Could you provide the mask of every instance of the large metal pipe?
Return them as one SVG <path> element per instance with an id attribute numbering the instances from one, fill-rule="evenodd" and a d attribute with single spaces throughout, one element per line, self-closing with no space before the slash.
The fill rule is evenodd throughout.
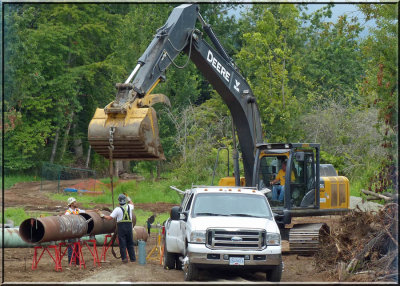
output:
<path id="1" fill-rule="evenodd" d="M 19 228 L 20 237 L 25 241 L 31 243 L 40 243 L 44 242 L 62 240 L 75 238 L 79 238 L 87 234 L 88 224 L 83 216 L 77 215 L 63 215 L 59 216 L 53 216 L 38 218 L 30 218 L 22 222 Z"/>
<path id="2" fill-rule="evenodd" d="M 65 240 L 40 243 L 33 243 L 24 241 L 21 237 L 19 231 L 19 227 L 15 228 L 4 228 L 4 248 L 31 248 L 37 246 L 44 246 L 57 244 Z M 136 246 L 138 240 L 142 240 L 147 241 L 148 235 L 146 228 L 141 226 L 135 226 L 133 230 L 133 239 Z M 99 246 L 103 245 L 106 234 L 99 234 L 95 236 L 96 244 Z M 80 239 L 85 240 L 94 239 L 89 236 L 84 236 Z M 3 238 L 0 234 L 0 245 L 2 245 Z M 116 242 L 114 242 L 113 246 L 118 246 Z M 110 241 L 108 238 L 108 242 Z"/>
<path id="3" fill-rule="evenodd" d="M 34 244 L 26 242 L 20 237 L 19 233 L 19 229 L 18 227 L 16 228 L 5 228 L 4 231 L 4 248 L 25 248 L 37 246 L 38 244 Z M 3 242 L 3 236 L 0 235 L 0 246 Z M 39 245 L 50 245 L 52 243 L 43 243 Z"/>
<path id="4" fill-rule="evenodd" d="M 4 247 L 7 248 L 29 248 L 37 246 L 42 246 L 55 245 L 59 243 L 64 242 L 64 241 L 65 240 L 40 243 L 32 243 L 24 241 L 20 236 L 19 232 L 19 228 L 6 228 L 4 231 Z M 106 234 L 101 234 L 103 235 L 97 235 L 95 236 L 96 244 L 99 245 L 103 245 Z M 93 239 L 92 237 L 88 236 L 84 236 L 80 239 L 85 240 Z M 0 236 L 0 246 L 2 243 L 2 236 Z M 118 245 L 115 242 L 114 245 Z"/>
<path id="5" fill-rule="evenodd" d="M 86 221 L 88 221 L 87 235 L 107 234 L 112 233 L 115 231 L 116 226 L 116 222 L 113 218 L 113 220 L 108 220 L 101 218 L 99 214 L 97 212 L 93 211 L 86 211 L 86 213 L 80 213 L 81 216 L 84 217 Z M 102 214 L 106 215 L 110 215 L 110 213 L 106 211 L 101 211 Z"/>

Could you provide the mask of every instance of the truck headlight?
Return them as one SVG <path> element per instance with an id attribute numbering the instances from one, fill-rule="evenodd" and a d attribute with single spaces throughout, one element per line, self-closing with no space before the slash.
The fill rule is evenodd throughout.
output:
<path id="1" fill-rule="evenodd" d="M 190 242 L 193 243 L 205 243 L 206 231 L 192 231 L 190 235 Z"/>
<path id="2" fill-rule="evenodd" d="M 279 233 L 267 233 L 267 245 L 280 245 L 280 240 L 281 238 Z"/>

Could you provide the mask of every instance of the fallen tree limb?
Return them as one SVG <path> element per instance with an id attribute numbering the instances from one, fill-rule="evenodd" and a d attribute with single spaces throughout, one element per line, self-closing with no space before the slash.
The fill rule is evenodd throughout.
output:
<path id="1" fill-rule="evenodd" d="M 361 252 L 358 253 L 355 257 L 355 259 L 360 260 L 362 261 L 364 258 L 366 253 L 370 251 L 372 251 L 371 250 L 377 242 L 381 240 L 381 239 L 385 233 L 385 231 L 381 231 L 365 245 Z"/>
<path id="2" fill-rule="evenodd" d="M 398 247 L 398 243 L 393 237 L 388 229 L 384 228 L 384 230 L 385 230 L 387 235 L 391 238 L 391 240 L 395 243 L 396 247 Z"/>
<path id="3" fill-rule="evenodd" d="M 386 201 L 391 201 L 392 199 L 392 197 L 388 197 L 377 193 L 365 190 L 362 189 L 361 192 L 363 192 L 365 194 L 372 196 L 377 197 L 381 199 L 384 199 Z"/>
<path id="4" fill-rule="evenodd" d="M 391 274 L 387 275 L 386 275 L 382 277 L 378 277 L 377 279 L 380 280 L 392 278 L 396 277 L 400 274 L 396 273 Z"/>
<path id="5" fill-rule="evenodd" d="M 367 270 L 366 271 L 362 271 L 354 273 L 353 275 L 359 275 L 366 274 L 375 275 L 376 273 L 375 271 Z"/>

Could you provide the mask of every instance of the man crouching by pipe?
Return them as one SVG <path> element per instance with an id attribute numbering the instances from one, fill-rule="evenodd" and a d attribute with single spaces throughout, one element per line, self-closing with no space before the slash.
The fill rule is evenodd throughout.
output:
<path id="1" fill-rule="evenodd" d="M 132 218 L 134 206 L 130 198 L 124 195 L 125 194 L 120 194 L 118 199 L 120 206 L 115 208 L 109 216 L 103 214 L 99 215 L 106 220 L 116 219 L 117 223 L 117 229 L 120 251 L 121 258 L 123 263 L 128 263 L 126 252 L 127 249 L 128 251 L 130 262 L 135 262 L 136 260 L 134 249 L 133 235 Z"/>

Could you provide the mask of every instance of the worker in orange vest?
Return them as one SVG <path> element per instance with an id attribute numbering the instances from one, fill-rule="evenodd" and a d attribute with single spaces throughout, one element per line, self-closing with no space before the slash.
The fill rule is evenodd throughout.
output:
<path id="1" fill-rule="evenodd" d="M 77 202 L 75 198 L 74 197 L 70 197 L 69 199 L 68 197 L 68 207 L 70 207 L 66 210 L 65 215 L 79 215 L 79 213 L 85 213 L 85 210 L 79 209 L 77 206 Z M 70 265 L 73 252 L 72 246 L 68 246 L 68 265 L 69 263 Z M 75 252 L 77 253 L 75 265 L 79 265 L 79 256 L 78 247 L 75 247 Z M 68 242 L 72 243 L 78 241 L 75 239 L 69 239 Z"/>

